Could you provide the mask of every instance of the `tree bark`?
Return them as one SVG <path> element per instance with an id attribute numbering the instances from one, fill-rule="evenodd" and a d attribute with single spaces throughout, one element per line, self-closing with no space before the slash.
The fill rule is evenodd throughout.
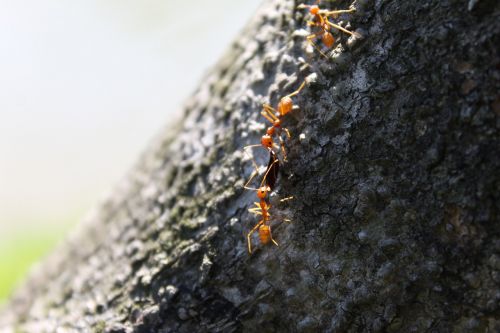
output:
<path id="1" fill-rule="evenodd" d="M 341 16 L 343 24 L 363 35 L 360 39 L 338 34 L 338 43 L 327 60 L 305 43 L 307 11 L 295 9 L 299 2 L 276 0 L 266 2 L 227 53 L 185 105 L 182 123 L 161 133 L 109 199 L 28 279 L 0 315 L 0 332 L 255 332 L 500 332 L 500 54 L 500 2 L 489 0 L 462 0 L 354 1 L 355 13 Z M 280 247 L 256 245 L 252 256 L 247 253 L 246 234 L 259 219 L 247 212 L 255 200 L 255 193 L 241 189 L 253 166 L 241 151 L 244 146 L 258 143 L 265 128 L 259 112 L 263 102 L 277 103 L 279 97 L 294 91 L 307 76 L 307 86 L 294 100 L 299 107 L 285 121 L 293 137 L 285 143 L 289 161 L 282 164 L 271 210 L 273 233 Z M 346 9 L 351 3 L 342 0 L 334 5 Z M 291 195 L 294 200 L 278 200 Z"/>

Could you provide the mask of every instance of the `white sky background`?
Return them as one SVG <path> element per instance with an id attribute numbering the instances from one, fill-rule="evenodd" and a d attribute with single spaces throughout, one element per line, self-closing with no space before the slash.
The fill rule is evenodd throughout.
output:
<path id="1" fill-rule="evenodd" d="M 162 0 L 0 0 L 0 241 L 6 230 L 42 223 L 75 223 L 129 169 L 147 143 L 180 109 L 182 103 L 196 87 L 205 70 L 214 64 L 258 7 L 260 0 L 200 0 L 184 1 Z"/>

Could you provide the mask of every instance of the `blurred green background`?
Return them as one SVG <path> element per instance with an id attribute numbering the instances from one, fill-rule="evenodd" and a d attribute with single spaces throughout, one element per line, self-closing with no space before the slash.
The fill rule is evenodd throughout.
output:
<path id="1" fill-rule="evenodd" d="M 221 0 L 184 2 L 167 0 L 76 0 L 69 2 L 57 0 L 0 0 L 0 264 L 0 304 L 6 300 L 16 284 L 20 283 L 32 265 L 52 250 L 129 168 L 150 139 L 168 120 L 177 118 L 183 101 L 196 87 L 205 70 L 217 60 L 257 8 L 261 0 Z"/>
<path id="2" fill-rule="evenodd" d="M 28 232 L 24 232 L 20 229 L 6 237 L 2 234 L 2 241 L 0 244 L 0 263 L 1 267 L 0 276 L 0 303 L 5 301 L 12 289 L 26 274 L 31 265 L 44 255 L 49 252 L 60 239 L 62 239 L 69 226 L 76 220 L 69 217 L 54 227 L 52 223 L 44 223 L 40 220 L 40 225 L 47 224 L 48 228 L 42 229 L 36 228 Z"/>

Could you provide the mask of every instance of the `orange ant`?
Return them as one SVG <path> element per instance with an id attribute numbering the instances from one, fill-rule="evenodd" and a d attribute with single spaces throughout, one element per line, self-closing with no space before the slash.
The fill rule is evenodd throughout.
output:
<path id="1" fill-rule="evenodd" d="M 255 231 L 258 231 L 260 240 L 262 244 L 267 244 L 272 241 L 278 247 L 278 243 L 273 239 L 269 222 L 270 217 L 269 213 L 270 205 L 266 201 L 268 193 L 271 192 L 271 186 L 267 185 L 266 182 L 268 176 L 271 172 L 276 174 L 271 176 L 273 177 L 272 183 L 273 187 L 277 176 L 277 172 L 274 165 L 280 163 L 276 156 L 268 166 L 261 182 L 259 188 L 252 188 L 247 185 L 255 178 L 256 173 L 253 174 L 244 186 L 245 189 L 256 191 L 259 202 L 253 203 L 258 207 L 249 211 L 255 214 L 262 215 L 262 219 L 257 223 L 247 235 L 248 252 L 252 254 L 251 237 Z M 256 169 L 256 170 L 258 174 L 258 169 Z"/>
<path id="2" fill-rule="evenodd" d="M 328 58 L 314 42 L 314 39 L 320 38 L 324 46 L 329 49 L 334 45 L 335 39 L 330 31 L 330 26 L 353 36 L 359 37 L 359 33 L 352 32 L 332 22 L 327 18 L 331 17 L 335 17 L 342 13 L 350 13 L 355 11 L 354 8 L 346 10 L 336 10 L 332 11 L 321 9 L 318 5 L 321 0 L 317 0 L 315 5 L 309 5 L 301 4 L 296 8 L 301 9 L 309 8 L 309 13 L 314 16 L 314 20 L 307 22 L 308 26 L 314 27 L 318 29 L 318 31 L 309 35 L 306 37 L 307 41 L 313 45 L 324 57 Z"/>
<path id="3" fill-rule="evenodd" d="M 272 151 L 276 146 L 273 140 L 273 136 L 276 132 L 280 141 L 281 149 L 283 156 L 283 160 L 287 162 L 287 157 L 286 152 L 281 134 L 281 130 L 284 130 L 289 139 L 291 136 L 289 130 L 281 127 L 282 122 L 281 118 L 290 112 L 293 108 L 293 102 L 292 97 L 297 95 L 304 88 L 306 81 L 304 81 L 297 90 L 281 98 L 277 106 L 277 110 L 268 104 L 263 104 L 263 111 L 260 112 L 262 116 L 271 123 L 271 126 L 267 128 L 266 133 L 261 138 L 261 144 L 251 145 L 244 147 L 245 151 L 249 148 L 256 147 L 262 147 Z M 257 163 L 252 159 L 255 167 L 257 168 Z"/>

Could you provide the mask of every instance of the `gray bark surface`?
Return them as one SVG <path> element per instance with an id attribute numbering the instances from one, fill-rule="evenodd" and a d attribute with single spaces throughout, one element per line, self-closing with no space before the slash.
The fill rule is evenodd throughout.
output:
<path id="1" fill-rule="evenodd" d="M 182 123 L 159 134 L 124 181 L 66 243 L 50 256 L 20 289 L 0 315 L 0 331 L 13 332 L 279 332 L 500 332 L 500 2 L 451 0 L 355 1 L 356 13 L 340 17 L 344 23 L 364 36 L 360 40 L 337 35 L 340 40 L 329 61 L 315 52 L 307 52 L 303 34 L 306 12 L 294 9 L 299 2 L 268 0 L 222 59 L 186 104 Z M 278 98 L 295 90 L 305 77 L 310 77 L 306 88 L 295 100 L 298 107 L 285 121 L 293 136 L 286 144 L 289 162 L 282 164 L 278 190 L 272 201 L 273 233 L 280 247 L 256 245 L 255 254 L 247 255 L 246 234 L 258 220 L 247 211 L 255 200 L 255 193 L 241 189 L 253 168 L 241 150 L 246 145 L 258 143 L 264 130 L 259 112 L 264 101 L 276 105 Z M 337 8 L 349 8 L 349 1 L 334 2 Z M 294 199 L 282 203 L 277 199 L 294 195 Z"/>

